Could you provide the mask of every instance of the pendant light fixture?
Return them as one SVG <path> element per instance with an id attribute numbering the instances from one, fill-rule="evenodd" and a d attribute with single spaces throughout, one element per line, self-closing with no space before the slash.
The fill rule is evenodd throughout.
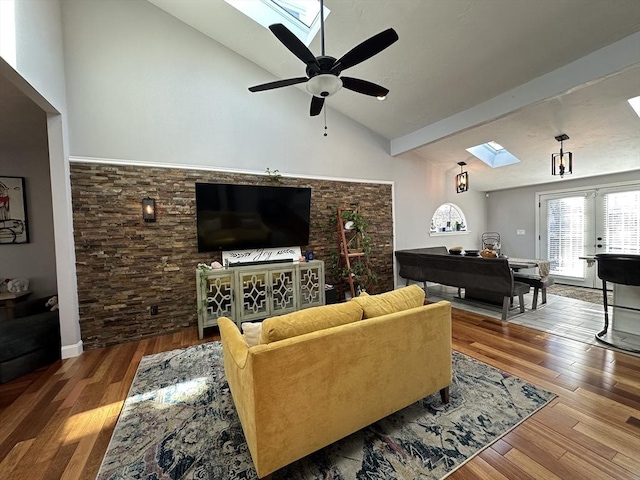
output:
<path id="1" fill-rule="evenodd" d="M 466 164 L 466 162 L 457 162 L 460 167 L 461 173 L 457 175 L 455 180 L 456 190 L 457 193 L 462 193 L 468 191 L 469 185 L 469 179 L 468 172 L 463 172 L 463 168 Z"/>
<path id="2" fill-rule="evenodd" d="M 563 152 L 563 141 L 568 140 L 569 136 L 565 134 L 562 134 L 555 137 L 556 140 L 559 141 L 561 145 L 560 149 L 560 153 L 556 153 L 552 154 L 552 175 L 560 175 L 561 179 L 565 174 L 572 174 L 572 152 Z"/>

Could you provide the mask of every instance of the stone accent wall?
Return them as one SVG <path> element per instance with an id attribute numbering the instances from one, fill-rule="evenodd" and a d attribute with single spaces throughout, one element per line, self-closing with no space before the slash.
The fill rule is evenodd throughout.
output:
<path id="1" fill-rule="evenodd" d="M 198 263 L 221 261 L 220 253 L 197 253 L 195 187 L 196 182 L 274 185 L 274 180 L 262 175 L 250 175 L 197 170 L 85 163 L 71 163 L 71 176 L 81 334 L 85 348 L 94 348 L 197 327 L 195 270 Z M 369 233 L 372 238 L 371 266 L 379 277 L 378 293 L 393 289 L 393 250 L 392 185 L 288 178 L 281 178 L 281 185 L 312 187 L 310 245 L 302 247 L 302 251 L 313 250 L 316 259 L 324 260 L 329 271 L 330 252 L 338 250 L 335 217 L 336 207 L 359 204 L 361 212 L 370 223 Z M 145 223 L 142 219 L 141 200 L 148 196 L 156 199 L 156 223 Z M 151 304 L 158 304 L 158 315 L 150 316 Z"/>

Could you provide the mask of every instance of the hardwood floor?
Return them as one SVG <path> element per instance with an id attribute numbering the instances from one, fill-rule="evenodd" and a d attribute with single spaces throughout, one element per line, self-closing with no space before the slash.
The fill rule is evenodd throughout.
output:
<path id="1" fill-rule="evenodd" d="M 452 333 L 454 348 L 556 393 L 558 397 L 448 477 L 452 479 L 640 479 L 640 357 L 619 353 L 464 311 L 454 308 Z M 78 357 L 59 362 L 47 368 L 0 386 L 0 479 L 94 479 L 98 470 L 122 406 L 142 356 L 218 339 L 212 333 L 200 342 L 195 328 L 188 331 L 86 352 Z"/>

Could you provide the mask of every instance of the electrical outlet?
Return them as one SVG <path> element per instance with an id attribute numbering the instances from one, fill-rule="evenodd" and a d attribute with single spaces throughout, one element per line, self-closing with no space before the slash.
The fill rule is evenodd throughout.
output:
<path id="1" fill-rule="evenodd" d="M 522 236 L 526 235 L 525 234 L 525 230 L 523 229 L 519 229 L 516 231 L 517 235 Z"/>
<path id="2" fill-rule="evenodd" d="M 150 308 L 150 315 L 158 315 L 158 305 L 151 305 Z"/>

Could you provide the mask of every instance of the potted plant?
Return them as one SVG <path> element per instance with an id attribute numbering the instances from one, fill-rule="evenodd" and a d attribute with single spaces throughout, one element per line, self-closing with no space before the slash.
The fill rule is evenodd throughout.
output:
<path id="1" fill-rule="evenodd" d="M 365 254 L 369 254 L 371 250 L 371 237 L 365 232 L 369 225 L 366 219 L 358 212 L 354 210 L 344 210 L 341 215 L 342 219 L 345 223 L 349 223 L 349 231 L 353 233 L 351 237 L 348 240 L 350 252 L 364 252 Z"/>

